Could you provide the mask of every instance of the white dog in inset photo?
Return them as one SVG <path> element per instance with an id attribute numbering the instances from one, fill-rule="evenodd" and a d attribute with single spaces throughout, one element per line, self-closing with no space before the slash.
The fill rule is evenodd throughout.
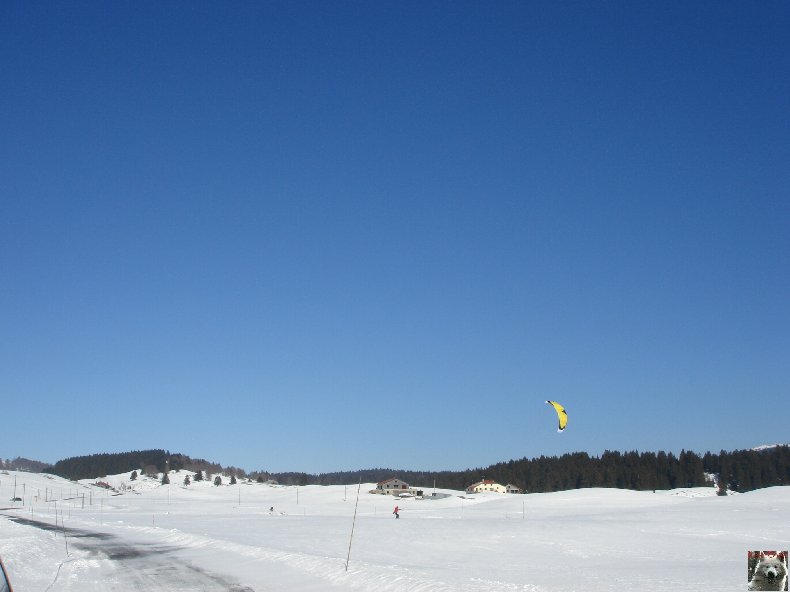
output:
<path id="1" fill-rule="evenodd" d="M 748 590 L 763 591 L 784 591 L 788 590 L 787 583 L 788 567 L 786 554 L 761 554 L 757 563 L 748 586 Z"/>

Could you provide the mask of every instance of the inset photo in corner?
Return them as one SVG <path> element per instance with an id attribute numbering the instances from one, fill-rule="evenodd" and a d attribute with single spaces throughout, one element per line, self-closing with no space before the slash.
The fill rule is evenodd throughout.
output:
<path id="1" fill-rule="evenodd" d="M 783 551 L 748 551 L 748 590 L 765 591 L 788 591 L 788 550 Z"/>

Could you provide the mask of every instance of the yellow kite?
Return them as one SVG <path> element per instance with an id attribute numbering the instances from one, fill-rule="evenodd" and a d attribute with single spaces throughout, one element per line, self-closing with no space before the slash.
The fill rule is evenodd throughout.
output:
<path id="1" fill-rule="evenodd" d="M 546 403 L 551 406 L 555 409 L 558 416 L 559 425 L 558 426 L 558 432 L 562 432 L 565 428 L 567 424 L 567 414 L 563 406 L 555 401 L 551 401 L 547 400 Z"/>

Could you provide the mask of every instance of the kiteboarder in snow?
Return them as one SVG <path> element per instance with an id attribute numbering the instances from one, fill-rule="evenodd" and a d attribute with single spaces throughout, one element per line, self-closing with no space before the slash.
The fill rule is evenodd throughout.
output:
<path id="1" fill-rule="evenodd" d="M 399 517 L 399 507 L 396 505 L 393 512 L 397 520 Z"/>

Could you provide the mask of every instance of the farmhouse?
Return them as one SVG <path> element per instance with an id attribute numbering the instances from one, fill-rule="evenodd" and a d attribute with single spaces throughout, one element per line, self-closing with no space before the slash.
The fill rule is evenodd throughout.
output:
<path id="1" fill-rule="evenodd" d="M 393 477 L 378 483 L 374 492 L 380 494 L 385 494 L 398 495 L 410 491 L 409 485 L 405 482 L 399 479 Z"/>
<path id="2" fill-rule="evenodd" d="M 492 480 L 487 480 L 485 479 L 481 481 L 473 484 L 466 488 L 466 493 L 496 492 L 497 493 L 506 493 L 506 487 Z"/>

